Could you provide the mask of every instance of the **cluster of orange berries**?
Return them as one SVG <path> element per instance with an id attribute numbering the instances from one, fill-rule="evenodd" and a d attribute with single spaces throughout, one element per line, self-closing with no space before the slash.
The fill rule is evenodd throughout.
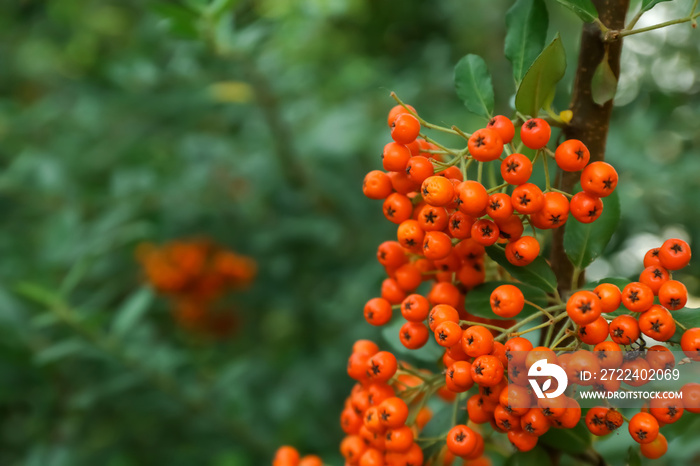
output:
<path id="1" fill-rule="evenodd" d="M 630 345 L 638 340 L 641 334 L 658 341 L 668 341 L 676 332 L 676 325 L 671 311 L 679 310 L 685 306 L 688 296 L 686 287 L 679 281 L 671 279 L 671 272 L 685 267 L 690 262 L 691 250 L 687 243 L 679 239 L 669 239 L 659 248 L 654 248 L 646 253 L 644 259 L 644 269 L 639 276 L 639 281 L 627 284 L 621 291 L 616 285 L 608 283 L 599 284 L 593 291 L 582 290 L 575 293 L 568 300 L 566 310 L 571 320 L 579 326 L 578 335 L 583 342 L 592 345 L 596 345 L 606 340 L 609 335 L 614 343 L 621 345 Z M 617 315 L 610 323 L 600 314 L 615 312 L 621 305 L 632 314 Z M 700 334 L 696 341 L 700 347 Z M 659 303 L 655 305 L 655 298 Z"/>
<path id="2" fill-rule="evenodd" d="M 646 348 L 642 335 L 665 342 L 677 333 L 672 312 L 685 307 L 688 297 L 685 285 L 671 278 L 671 272 L 685 267 L 690 259 L 690 247 L 683 241 L 674 238 L 646 254 L 639 280 L 622 288 L 606 282 L 590 290 L 577 290 L 564 303 L 557 293 L 546 310 L 527 300 L 517 283 L 499 285 L 490 295 L 490 308 L 499 319 L 487 319 L 469 314 L 464 307 L 467 292 L 491 277 L 490 262 L 485 261 L 486 247 L 505 243 L 505 256 L 512 265 L 527 266 L 540 254 L 540 244 L 534 236 L 523 236 L 524 225 L 543 230 L 561 227 L 571 214 L 578 222 L 591 223 L 600 217 L 604 198 L 613 192 L 619 179 L 613 167 L 603 162 L 592 162 L 586 145 L 576 140 L 564 141 L 553 153 L 546 148 L 552 132 L 546 121 L 536 118 L 525 121 L 520 129 L 520 142 L 546 161 L 551 156 L 562 171 L 581 172 L 581 192 L 572 195 L 550 188 L 549 179 L 544 191 L 529 181 L 534 161 L 512 149 L 515 128 L 511 120 L 500 115 L 471 135 L 452 129 L 468 139 L 467 148 L 458 152 L 418 137 L 423 123 L 411 106 L 398 105 L 391 110 L 388 120 L 394 142 L 384 146 L 383 171 L 375 170 L 366 175 L 362 189 L 367 198 L 382 199 L 385 218 L 398 225 L 397 240 L 381 243 L 376 256 L 388 275 L 381 285 L 381 296 L 370 299 L 364 306 L 364 317 L 372 326 L 388 325 L 397 309 L 405 321 L 399 331 L 401 344 L 412 351 L 425 346 L 431 337 L 443 348 L 441 373 L 415 369 L 366 339 L 355 343 L 346 370 L 356 382 L 341 414 L 341 425 L 346 435 L 340 447 L 346 466 L 416 466 L 427 464 L 451 465 L 457 457 L 466 465 L 489 465 L 479 425 L 488 424 L 497 432 L 504 433 L 518 451 L 530 451 L 550 429 L 571 429 L 583 422 L 594 435 L 606 435 L 623 425 L 626 420 L 615 408 L 599 407 L 583 410 L 574 395 L 585 386 L 596 391 L 615 392 L 621 389 L 622 379 L 599 376 L 603 369 L 643 374 L 674 369 L 676 360 L 668 348 L 659 344 Z M 663 456 L 668 446 L 658 428 L 676 421 L 684 411 L 700 412 L 700 384 L 684 384 L 682 402 L 673 398 L 656 398 L 628 421 L 630 434 L 647 458 Z M 434 394 L 455 405 L 455 422 L 438 439 L 419 437 L 432 415 L 424 402 Z M 486 187 L 479 181 L 466 180 L 468 163 L 501 160 L 502 185 Z M 571 389 L 554 398 L 536 396 L 534 382 L 550 394 L 559 387 L 557 378 L 529 375 L 542 364 L 556 364 L 567 376 Z M 684 331 L 680 347 L 690 359 L 700 360 L 700 327 Z M 559 334 L 543 346 L 535 346 L 522 334 L 559 323 Z M 528 304 L 540 312 L 518 322 L 514 320 Z M 541 325 L 513 332 L 539 316 L 545 321 Z M 649 381 L 643 376 L 623 381 L 631 386 L 641 386 Z M 609 320 L 604 316 L 622 308 L 630 311 Z M 274 462 L 275 466 L 298 465 L 298 453 L 295 460 Z M 468 416 L 465 423 L 458 422 L 459 404 Z M 432 283 L 424 295 L 416 291 L 426 280 Z M 499 277 L 507 276 L 501 269 L 495 270 Z"/>
<path id="3" fill-rule="evenodd" d="M 220 301 L 228 292 L 248 286 L 255 277 L 257 270 L 256 263 L 252 258 L 235 253 L 207 239 L 193 239 L 172 241 L 160 247 L 150 243 L 141 244 L 137 250 L 136 256 L 142 266 L 146 279 L 155 290 L 171 299 L 175 319 L 182 327 L 196 332 L 219 337 L 226 336 L 235 328 L 237 319 L 234 313 L 229 310 L 221 310 Z"/>
<path id="4" fill-rule="evenodd" d="M 384 200 L 383 209 L 386 218 L 399 226 L 397 232 L 398 242 L 407 252 L 423 256 L 430 261 L 450 261 L 455 243 L 469 239 L 483 246 L 492 246 L 498 242 L 505 243 L 506 258 L 514 265 L 523 266 L 533 261 L 541 250 L 536 237 L 523 235 L 525 221 L 535 228 L 544 230 L 558 228 L 565 224 L 570 212 L 579 222 L 590 223 L 599 218 L 603 209 L 602 198 L 611 194 L 617 185 L 618 175 L 612 166 L 604 162 L 590 162 L 590 152 L 580 140 L 568 140 L 559 145 L 552 156 L 563 171 L 581 172 L 582 191 L 572 196 L 548 187 L 544 191 L 529 180 L 533 170 L 532 160 L 523 154 L 513 152 L 510 144 L 516 134 L 512 120 L 502 115 L 495 116 L 487 126 L 468 136 L 467 148 L 458 154 L 424 139 L 418 139 L 421 123 L 412 107 L 398 105 L 389 112 L 388 122 L 394 141 L 384 147 L 382 158 L 384 171 L 372 170 L 364 178 L 363 191 L 368 198 Z M 551 128 L 544 119 L 532 118 L 523 123 L 519 134 L 523 145 L 534 150 L 546 160 L 550 153 L 546 147 L 551 135 Z M 500 171 L 504 184 L 490 187 L 484 186 L 480 180 L 466 180 L 466 169 L 457 168 L 456 164 L 475 161 L 482 163 L 500 160 Z M 442 156 L 448 152 L 454 155 L 452 161 L 442 164 Z M 514 187 L 508 195 L 509 186 Z"/>

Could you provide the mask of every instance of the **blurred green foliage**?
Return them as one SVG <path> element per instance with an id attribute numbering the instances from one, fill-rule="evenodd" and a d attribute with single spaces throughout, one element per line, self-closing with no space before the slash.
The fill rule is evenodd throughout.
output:
<path id="1" fill-rule="evenodd" d="M 377 293 L 383 272 L 373 257 L 378 243 L 395 235 L 376 203 L 363 198 L 360 187 L 365 172 L 380 167 L 379 151 L 388 138 L 385 114 L 394 103 L 387 94 L 393 89 L 428 120 L 469 128 L 482 123 L 458 102 L 452 84 L 452 66 L 467 52 L 483 56 L 494 78 L 497 111 L 507 113 L 513 98 L 512 72 L 502 53 L 507 0 L 479 1 L 260 0 L 216 1 L 202 14 L 196 12 L 206 1 L 23 0 L 0 5 L 0 209 L 2 213 L 0 305 L 0 465 L 115 465 L 149 464 L 238 466 L 267 464 L 275 446 L 287 442 L 338 465 L 339 413 L 352 384 L 344 370 L 351 343 L 358 338 L 383 339 L 360 318 L 363 302 Z M 628 40 L 619 92 L 623 105 L 615 111 L 607 158 L 619 169 L 623 220 L 606 257 L 593 264 L 591 276 L 638 274 L 642 252 L 670 234 L 679 234 L 700 245 L 700 156 L 700 97 L 697 38 L 677 27 Z M 139 242 L 205 236 L 256 258 L 260 271 L 253 288 L 231 297 L 244 320 L 234 338 L 220 342 L 202 340 L 176 328 L 165 301 L 146 288 L 133 254 Z M 559 29 L 571 63 L 554 104 L 566 108 L 580 21 L 552 1 L 549 41 Z M 672 441 L 669 460 L 679 464 L 698 450 L 685 436 Z M 681 274 L 695 296 L 700 290 L 697 262 Z M 622 461 L 627 450 L 606 439 L 606 452 Z"/>

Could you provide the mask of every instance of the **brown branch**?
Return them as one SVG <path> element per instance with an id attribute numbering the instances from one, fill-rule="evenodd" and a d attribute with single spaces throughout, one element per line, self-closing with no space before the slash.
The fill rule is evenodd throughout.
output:
<path id="1" fill-rule="evenodd" d="M 306 176 L 301 167 L 297 162 L 298 158 L 296 153 L 291 129 L 283 118 L 279 101 L 267 77 L 258 69 L 257 65 L 251 57 L 241 54 L 238 58 L 244 69 L 255 96 L 256 101 L 270 132 L 270 138 L 274 148 L 273 153 L 281 169 L 283 175 L 292 187 L 297 189 L 304 185 Z"/>
<path id="2" fill-rule="evenodd" d="M 564 134 L 567 139 L 579 139 L 587 146 L 591 154 L 591 161 L 600 161 L 604 159 L 608 130 L 613 104 L 612 99 L 601 106 L 593 101 L 591 86 L 592 79 L 596 69 L 607 53 L 609 64 L 615 76 L 619 77 L 622 40 L 605 44 L 599 26 L 594 23 L 588 23 L 583 26 L 578 64 L 574 83 L 570 108 L 573 112 L 573 118 L 569 126 L 564 129 Z M 559 290 L 563 297 L 570 289 L 574 270 L 573 266 L 565 254 L 563 245 L 564 227 L 554 230 L 551 257 L 551 263 L 558 280 Z M 630 0 L 592 0 L 599 13 L 599 20 L 610 29 L 622 29 Z M 557 187 L 569 193 L 579 180 L 580 172 L 558 172 Z M 584 274 L 579 275 L 579 283 L 583 282 Z"/>

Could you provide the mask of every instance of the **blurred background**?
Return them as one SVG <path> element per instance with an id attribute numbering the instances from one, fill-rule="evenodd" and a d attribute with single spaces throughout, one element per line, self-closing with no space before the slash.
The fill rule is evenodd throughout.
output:
<path id="1" fill-rule="evenodd" d="M 454 94 L 452 66 L 467 52 L 483 55 L 494 78 L 497 111 L 509 115 L 513 92 L 511 69 L 502 52 L 508 1 L 246 0 L 205 1 L 21 0 L 0 4 L 0 258 L 0 465 L 264 465 L 280 443 L 293 444 L 303 453 L 316 453 L 338 466 L 339 414 L 352 385 L 344 370 L 353 340 L 366 337 L 384 344 L 383 336 L 362 319 L 363 302 L 378 294 L 384 269 L 375 260 L 376 245 L 394 235 L 395 227 L 384 220 L 379 203 L 361 195 L 363 174 L 381 167 L 380 151 L 390 138 L 386 122 L 392 89 L 429 121 L 471 129 L 484 123 L 466 111 Z M 607 158 L 619 170 L 623 220 L 606 256 L 591 266 L 590 279 L 639 274 L 643 252 L 673 235 L 700 245 L 700 39 L 685 25 L 627 39 Z M 551 1 L 549 37 L 562 30 L 570 66 L 554 105 L 560 111 L 567 107 L 581 21 Z M 206 284 L 171 276 L 167 265 L 170 256 L 189 267 L 218 263 Z M 683 16 L 690 2 L 680 0 L 657 6 L 641 19 L 640 26 Z M 674 438 L 667 461 L 687 457 L 699 447 Z M 679 277 L 698 295 L 700 262 L 696 261 Z M 611 441 L 609 455 L 623 454 L 627 447 Z"/>

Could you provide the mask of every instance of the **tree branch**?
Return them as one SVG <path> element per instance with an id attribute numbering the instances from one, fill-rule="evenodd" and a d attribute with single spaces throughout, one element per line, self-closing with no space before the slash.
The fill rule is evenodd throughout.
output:
<path id="1" fill-rule="evenodd" d="M 563 129 L 567 139 L 579 139 L 590 149 L 591 162 L 604 160 L 607 136 L 613 104 L 612 99 L 601 106 L 593 101 L 591 86 L 592 79 L 596 69 L 607 53 L 609 64 L 615 76 L 619 78 L 622 40 L 605 44 L 599 26 L 594 23 L 588 23 L 583 26 L 578 64 L 574 83 L 570 108 L 573 112 L 573 118 L 569 125 Z M 574 268 L 565 254 L 563 245 L 564 227 L 554 230 L 551 257 L 551 263 L 558 280 L 559 290 L 562 295 L 569 291 L 574 273 Z M 600 21 L 609 29 L 622 29 L 630 0 L 593 0 L 599 14 Z M 559 169 L 557 179 L 557 188 L 570 192 L 580 178 L 580 172 L 563 172 Z M 580 273 L 578 280 L 579 284 L 583 282 L 584 274 Z"/>

